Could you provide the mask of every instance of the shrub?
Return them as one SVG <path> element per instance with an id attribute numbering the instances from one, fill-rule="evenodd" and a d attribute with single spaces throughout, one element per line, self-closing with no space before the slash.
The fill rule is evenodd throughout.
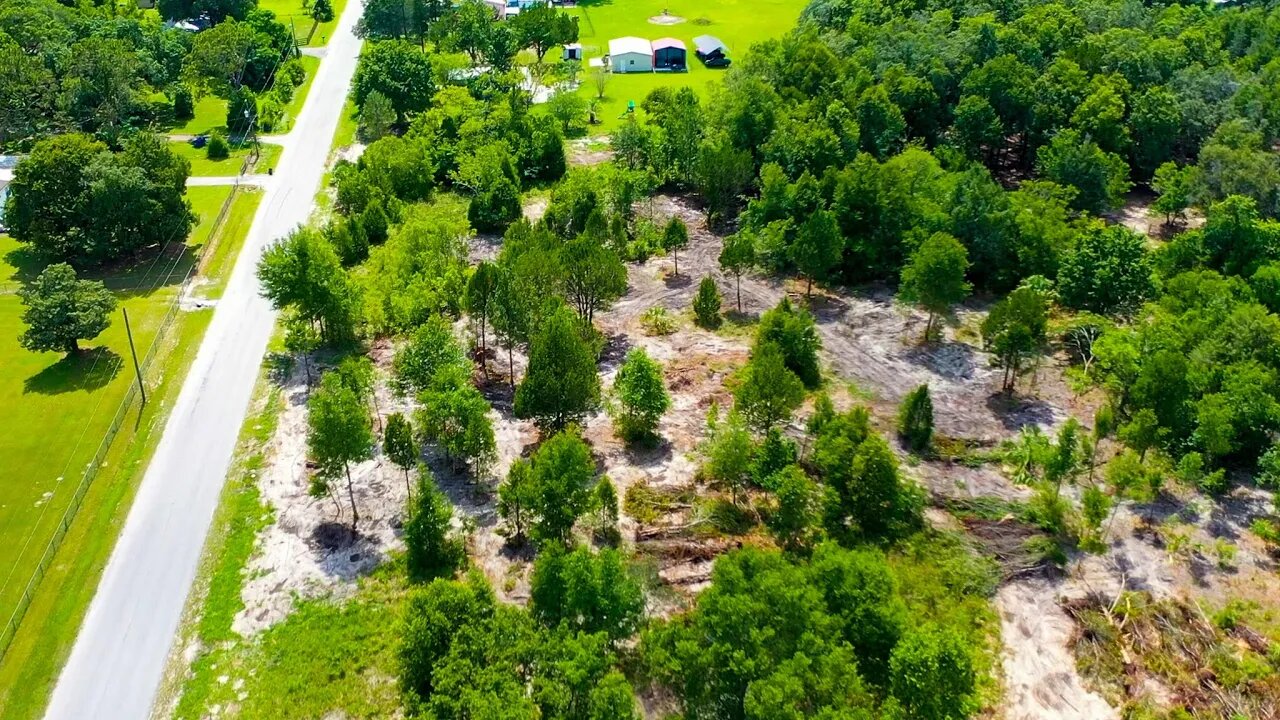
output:
<path id="1" fill-rule="evenodd" d="M 662 336 L 672 334 L 676 329 L 676 322 L 666 308 L 661 306 L 653 306 L 644 312 L 639 320 L 646 334 L 656 336 Z"/>
<path id="2" fill-rule="evenodd" d="M 179 84 L 174 87 L 173 94 L 173 111 L 176 120 L 191 120 L 194 116 L 194 101 L 192 91 L 185 85 Z"/>
<path id="3" fill-rule="evenodd" d="M 930 446 L 934 426 L 933 407 L 927 383 L 918 387 L 907 394 L 900 408 L 898 419 L 898 432 L 909 447 L 916 452 L 922 452 Z"/>
<path id="4" fill-rule="evenodd" d="M 719 326 L 721 321 L 720 313 L 721 305 L 721 297 L 714 281 L 710 276 L 705 276 L 700 283 L 697 293 L 693 301 L 693 308 L 697 324 L 705 328 L 713 329 Z"/>
<path id="5" fill-rule="evenodd" d="M 230 155 L 230 147 L 226 139 L 219 135 L 215 134 L 210 137 L 206 146 L 206 156 L 209 160 L 218 161 L 227 159 Z"/>
<path id="6" fill-rule="evenodd" d="M 296 87 L 302 85 L 305 80 L 306 74 L 305 70 L 297 60 L 291 60 L 281 65 L 277 73 L 277 81 L 283 79 L 289 84 Z"/>
<path id="7" fill-rule="evenodd" d="M 639 441 L 652 438 L 663 414 L 669 409 L 671 401 L 664 385 L 662 367 L 641 348 L 630 350 L 618 372 L 613 388 L 616 405 L 614 419 L 620 436 L 627 441 Z"/>

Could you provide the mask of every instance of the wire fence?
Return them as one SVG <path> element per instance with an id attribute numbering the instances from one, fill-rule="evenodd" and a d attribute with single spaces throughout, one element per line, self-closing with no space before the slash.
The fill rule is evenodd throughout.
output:
<path id="1" fill-rule="evenodd" d="M 87 465 L 53 534 L 50 538 L 11 616 L 0 631 L 0 661 L 6 655 L 42 581 L 77 515 L 87 491 L 98 475 L 136 401 L 140 401 L 138 382 L 132 382 L 127 390 L 93 457 Z M 140 362 L 140 373 L 145 378 L 178 315 L 182 299 L 215 244 L 239 190 L 238 177 L 213 223 L 209 236 L 210 240 L 201 248 L 199 257 L 189 268 L 146 353 Z M 138 411 L 140 421 L 142 408 L 140 404 Z"/>

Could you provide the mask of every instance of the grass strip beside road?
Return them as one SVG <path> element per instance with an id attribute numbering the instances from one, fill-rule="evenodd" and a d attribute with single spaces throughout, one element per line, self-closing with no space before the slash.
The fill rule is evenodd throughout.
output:
<path id="1" fill-rule="evenodd" d="M 136 400 L 99 473 L 90 486 L 54 560 L 37 588 L 12 644 L 0 663 L 0 717 L 11 720 L 40 718 L 125 519 L 133 497 L 214 311 L 179 311 L 147 374 L 149 405 L 140 409 Z M 120 367 L 107 386 L 51 395 L 14 395 L 9 385 L 21 385 L 27 373 L 20 369 L 0 380 L 0 406 L 8 408 L 17 431 L 0 440 L 0 460 L 29 482 L 1 485 L 0 540 L 16 548 L 25 536 L 40 538 L 30 561 L 5 570 L 20 578 L 19 595 L 66 504 L 54 502 L 68 496 L 134 377 L 130 367 Z M 189 239 L 187 268 L 202 245 L 214 242 L 203 276 L 212 288 L 207 294 L 219 293 L 246 236 L 262 192 L 242 189 L 233 201 L 221 229 L 211 227 L 231 187 L 190 188 L 188 195 L 201 221 Z M 149 347 L 161 317 L 176 298 L 182 273 L 158 271 L 133 273 L 111 283 L 129 310 L 140 355 Z M 45 427 L 51 423 L 85 427 L 89 448 L 73 452 L 71 473 L 60 483 L 50 481 L 50 523 L 22 521 L 34 514 L 30 496 L 47 492 L 40 479 L 53 472 L 49 458 L 68 454 L 52 447 L 72 434 Z M 21 350 L 3 337 L 16 337 L 20 305 L 11 293 L 0 293 L 0 348 L 6 367 L 23 368 L 18 359 L 8 357 L 14 350 L 35 358 L 24 362 L 48 363 L 48 359 Z M 116 322 L 101 339 L 127 364 L 122 323 Z M 7 591 L 0 597 L 5 620 L 16 604 L 17 596 Z M 14 257 L 15 242 L 0 236 L 0 257 Z M 138 291 L 159 280 L 160 290 L 148 293 Z M 57 411 L 46 408 L 50 398 L 61 402 Z M 8 497 L 15 492 L 25 493 L 29 500 Z"/>
<path id="2" fill-rule="evenodd" d="M 187 141 L 170 141 L 169 146 L 179 156 L 187 158 L 191 165 L 191 177 L 230 177 L 239 175 L 245 159 L 252 152 L 253 142 L 233 144 L 229 157 L 219 160 L 208 159 L 207 147 L 197 148 Z M 259 143 L 259 159 L 248 171 L 252 173 L 265 173 L 270 169 L 274 169 L 282 152 L 282 146 L 268 143 Z"/>

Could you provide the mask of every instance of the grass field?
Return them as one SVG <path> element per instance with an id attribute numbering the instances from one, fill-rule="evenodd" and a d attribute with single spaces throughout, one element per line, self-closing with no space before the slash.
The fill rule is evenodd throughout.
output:
<path id="1" fill-rule="evenodd" d="M 705 34 L 716 36 L 728 46 L 730 58 L 741 58 L 752 44 L 781 36 L 793 28 L 808 0 L 704 0 L 700 2 L 659 0 L 586 0 L 567 10 L 579 17 L 580 39 L 584 52 L 584 60 L 600 57 L 607 53 L 609 39 L 625 36 L 636 36 L 651 40 L 669 36 L 684 41 L 688 49 L 688 73 L 644 73 L 611 75 L 597 114 L 602 123 L 591 128 L 591 134 L 604 134 L 615 128 L 625 112 L 629 101 L 639 104 L 650 91 L 658 87 L 687 85 L 694 88 L 705 98 L 709 86 L 723 75 L 724 70 L 705 68 L 694 54 L 693 37 Z M 580 94 L 593 99 L 597 93 L 591 78 L 592 69 L 584 67 Z M 665 8 L 671 15 L 683 17 L 687 21 L 674 25 L 660 25 L 649 22 L 649 18 L 660 15 Z M 558 47 L 548 54 L 550 58 L 560 57 Z"/>
<path id="2" fill-rule="evenodd" d="M 0 560 L 0 624 L 8 621 L 85 468 L 134 379 L 124 327 L 118 316 L 100 337 L 84 344 L 88 351 L 71 360 L 54 353 L 29 353 L 17 345 L 22 307 L 14 291 L 38 268 L 16 241 L 0 235 L 0 364 L 7 370 L 0 378 L 0 408 L 4 408 L 9 430 L 0 437 L 0 466 L 6 470 L 0 484 L 0 544 L 9 549 Z M 135 401 L 126 409 L 125 421 L 43 581 L 37 587 L 16 637 L 0 664 L 0 718 L 38 718 L 111 550 L 152 447 L 213 311 L 179 312 L 146 374 L 150 402 L 143 408 Z M 201 221 L 186 242 L 161 256 L 103 278 L 129 313 L 139 354 L 147 353 L 201 245 L 212 241 L 212 225 L 231 187 L 200 187 L 187 193 Z M 216 289 L 229 269 L 261 195 L 243 191 L 235 198 L 206 271 Z"/>
<path id="3" fill-rule="evenodd" d="M 212 160 L 207 158 L 207 148 L 195 148 L 190 142 L 178 140 L 169 143 L 171 149 L 177 154 L 188 159 L 191 164 L 191 177 L 212 176 L 224 176 L 229 177 L 238 175 L 245 159 L 252 150 L 252 143 L 233 143 L 230 156 L 222 160 Z M 260 154 L 257 163 L 250 169 L 250 173 L 264 173 L 275 167 L 282 151 L 282 146 L 269 143 L 260 143 Z"/>
<path id="4" fill-rule="evenodd" d="M 226 127 L 227 100 L 209 93 L 195 102 L 192 119 L 168 129 L 170 133 L 182 135 L 200 135 L 217 131 L 225 133 Z M 299 62 L 306 72 L 306 77 L 302 85 L 297 88 L 291 101 L 285 108 L 286 119 L 284 125 L 279 131 L 286 131 L 291 124 L 290 120 L 300 112 L 319 65 L 319 58 L 304 55 L 299 58 Z"/>
<path id="5" fill-rule="evenodd" d="M 274 12 L 277 19 L 287 27 L 291 27 L 299 43 L 304 46 L 313 47 L 324 46 L 332 32 L 346 5 L 346 0 L 332 0 L 335 20 L 319 24 L 312 33 L 313 20 L 309 14 L 309 10 L 303 7 L 302 0 L 260 0 L 257 7 Z"/>

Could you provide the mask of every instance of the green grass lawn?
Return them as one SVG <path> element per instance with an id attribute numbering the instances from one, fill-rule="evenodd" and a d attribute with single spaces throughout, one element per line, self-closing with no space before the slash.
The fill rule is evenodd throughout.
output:
<path id="1" fill-rule="evenodd" d="M 741 58 L 752 44 L 781 36 L 793 28 L 808 0 L 703 0 L 699 2 L 672 3 L 668 0 L 588 0 L 567 11 L 579 17 L 580 41 L 583 45 L 584 61 L 605 55 L 610 39 L 625 36 L 635 36 L 652 40 L 664 37 L 673 37 L 684 41 L 688 49 L 688 73 L 643 73 L 610 75 L 603 100 L 596 113 L 602 124 L 591 127 L 591 134 L 607 133 L 617 126 L 630 100 L 638 105 L 652 89 L 667 86 L 691 86 L 705 98 L 709 86 L 723 75 L 724 69 L 707 69 L 694 55 L 693 37 L 705 34 L 717 36 L 728 46 L 730 58 Z M 664 9 L 687 20 L 675 25 L 658 25 L 648 22 L 649 17 L 660 15 Z M 594 98 L 597 92 L 591 79 L 592 68 L 583 67 L 581 92 L 586 98 Z M 548 53 L 548 58 L 558 58 L 561 51 L 557 48 Z"/>
<path id="2" fill-rule="evenodd" d="M 83 357 L 67 359 L 56 353 L 31 353 L 18 346 L 22 307 L 14 291 L 39 268 L 16 241 L 0 235 L 0 367 L 0 400 L 9 428 L 0 439 L 0 544 L 8 549 L 0 557 L 0 622 L 8 621 L 77 484 L 134 379 L 124 327 L 117 312 L 109 329 L 85 345 Z M 146 374 L 150 403 L 142 409 L 136 401 L 126 410 L 125 421 L 43 581 L 38 586 L 16 637 L 0 664 L 0 718 L 39 718 L 122 523 L 141 474 L 213 311 L 179 312 Z M 213 240 L 212 225 L 231 187 L 190 188 L 188 195 L 200 221 L 184 246 L 102 277 L 129 313 L 139 355 L 147 352 L 200 246 Z M 205 273 L 218 286 L 242 242 L 261 194 L 237 193 Z"/>
<path id="3" fill-rule="evenodd" d="M 191 164 L 191 176 L 234 176 L 239 174 L 243 163 L 252 150 L 252 143 L 233 143 L 230 157 L 220 160 L 212 160 L 207 157 L 207 148 L 195 148 L 189 141 L 170 141 L 169 146 L 177 154 L 188 159 Z M 260 148 L 258 162 L 250 169 L 250 173 L 264 173 L 276 166 L 282 151 L 282 146 L 268 143 L 259 143 Z"/>
<path id="4" fill-rule="evenodd" d="M 194 135 L 205 134 L 218 130 L 225 132 L 227 108 L 227 100 L 212 94 L 208 94 L 196 101 L 193 109 L 194 113 L 191 119 L 170 129 L 170 133 Z"/>
<path id="5" fill-rule="evenodd" d="M 309 10 L 303 6 L 302 0 L 260 0 L 257 7 L 274 12 L 277 19 L 287 27 L 291 27 L 299 43 L 305 46 L 316 47 L 325 45 L 346 5 L 346 0 L 332 0 L 335 20 L 318 24 L 312 33 L 314 21 L 309 14 Z M 310 1 L 306 6 L 310 8 Z"/>

